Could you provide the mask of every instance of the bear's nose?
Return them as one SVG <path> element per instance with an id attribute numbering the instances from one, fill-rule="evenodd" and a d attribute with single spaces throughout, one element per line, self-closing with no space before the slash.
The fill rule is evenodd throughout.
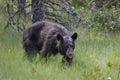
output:
<path id="1" fill-rule="evenodd" d="M 69 58 L 72 58 L 73 56 L 72 52 L 71 54 L 70 52 L 68 55 Z"/>
<path id="2" fill-rule="evenodd" d="M 67 53 L 68 58 L 72 58 L 73 56 L 73 49 L 72 48 L 68 48 Z"/>

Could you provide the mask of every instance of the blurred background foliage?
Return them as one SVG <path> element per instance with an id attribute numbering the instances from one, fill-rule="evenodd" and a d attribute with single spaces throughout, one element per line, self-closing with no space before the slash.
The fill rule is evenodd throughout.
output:
<path id="1" fill-rule="evenodd" d="M 78 25 L 80 26 L 77 26 L 79 28 L 85 29 L 98 31 L 113 32 L 119 32 L 120 30 L 120 0 L 70 0 L 71 3 L 73 7 L 69 8 L 70 11 L 71 8 L 76 11 L 76 13 L 80 15 L 84 20 Z M 2 0 L 0 4 L 0 9 L 1 9 L 0 13 L 4 13 L 5 14 L 1 14 L 8 20 L 6 20 L 6 24 L 9 23 L 10 16 L 9 18 L 7 17 L 11 14 L 8 15 L 8 11 L 7 6 L 13 7 L 11 11 L 14 11 L 12 12 L 16 14 L 14 15 L 12 15 L 15 19 L 11 25 L 15 26 L 14 25 L 14 23 L 18 21 L 19 22 L 15 25 L 18 25 L 19 24 L 18 28 L 20 28 L 22 25 L 24 30 L 25 26 L 27 26 L 31 24 L 33 22 L 30 20 L 32 16 L 31 15 L 32 11 L 31 6 L 32 1 L 35 1 L 33 0 L 25 0 L 26 2 L 26 6 L 27 10 L 26 11 L 26 15 L 18 15 L 17 12 L 16 12 L 19 7 L 18 5 L 18 1 L 23 1 L 21 0 Z M 59 18 L 60 20 L 64 22 L 68 20 L 61 20 L 65 18 L 64 17 L 66 17 L 66 13 L 65 15 L 61 14 L 61 16 L 64 16 L 63 18 Z M 50 1 L 56 2 L 59 0 L 51 0 Z M 58 12 L 52 11 L 52 12 L 56 14 L 57 13 L 58 15 Z M 65 1 L 69 2 L 69 0 L 68 1 L 66 0 L 60 0 L 66 2 Z M 5 4 L 7 3 L 8 1 L 10 5 Z M 72 23 L 72 21 L 69 21 L 69 23 Z M 73 28 L 74 26 L 75 24 L 72 24 Z M 16 16 L 16 15 L 20 17 L 19 18 L 17 17 Z M 73 17 L 73 21 L 75 21 L 74 19 Z M 65 6 L 65 4 L 64 2 L 64 6 Z M 60 13 L 65 13 L 63 12 L 62 12 Z M 57 6 L 56 9 L 58 8 Z M 66 8 L 62 8 L 64 9 Z M 66 19 L 68 19 L 67 17 Z M 74 13 L 73 14 L 74 16 Z M 28 17 L 29 16 L 31 17 Z M 84 21 L 85 20 L 87 21 Z M 20 24 L 21 23 L 23 24 Z M 70 24 L 69 25 L 70 27 Z M 75 27 L 76 28 L 76 25 Z"/>
<path id="2" fill-rule="evenodd" d="M 89 26 L 87 26 L 91 29 L 102 31 L 106 31 L 119 32 L 120 30 L 120 0 L 71 0 L 72 3 L 78 13 L 79 13 L 87 19 L 89 23 Z"/>

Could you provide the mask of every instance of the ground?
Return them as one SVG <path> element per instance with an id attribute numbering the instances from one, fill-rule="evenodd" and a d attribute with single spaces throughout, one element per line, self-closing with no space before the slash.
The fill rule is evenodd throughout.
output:
<path id="1" fill-rule="evenodd" d="M 47 61 L 44 59 L 43 59 L 37 55 L 37 59 L 36 57 L 32 62 L 27 59 L 24 56 L 24 51 L 22 47 L 22 33 L 19 33 L 15 31 L 7 29 L 7 31 L 6 33 L 3 29 L 6 23 L 7 19 L 4 14 L 0 11 L 0 57 L 0 80 L 106 80 L 109 78 L 111 78 L 113 80 L 120 80 L 120 33 L 108 33 L 92 31 L 82 30 L 81 30 L 79 26 L 76 31 L 78 32 L 78 38 L 76 41 L 76 47 L 74 53 L 74 57 L 72 65 L 70 66 L 61 63 L 61 58 L 63 58 L 59 55 L 55 56 L 51 56 L 49 60 Z"/>
<path id="2" fill-rule="evenodd" d="M 119 75 L 120 75 L 119 71 L 120 65 L 120 34 L 118 33 L 115 34 L 111 33 L 99 33 L 84 31 L 77 31 L 79 35 L 78 39 L 76 41 L 76 46 L 74 54 L 75 55 L 73 61 L 72 65 L 70 66 L 61 63 L 61 58 L 63 58 L 59 55 L 54 57 L 55 56 L 51 56 L 49 60 L 46 63 L 46 60 L 38 56 L 31 62 L 27 59 L 24 56 L 24 51 L 22 47 L 22 42 L 21 44 L 22 38 L 21 33 L 19 33 L 13 34 L 16 32 L 9 32 L 11 31 L 6 32 L 1 29 L 0 32 L 0 80 L 74 80 L 108 80 L 106 79 L 110 77 L 114 80 L 118 80 Z"/>

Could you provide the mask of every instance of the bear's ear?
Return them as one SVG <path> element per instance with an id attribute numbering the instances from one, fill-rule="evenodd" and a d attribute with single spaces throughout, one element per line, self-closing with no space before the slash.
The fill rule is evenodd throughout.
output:
<path id="1" fill-rule="evenodd" d="M 78 35 L 76 32 L 71 36 L 73 40 L 76 40 Z"/>
<path id="2" fill-rule="evenodd" d="M 59 34 L 57 34 L 57 39 L 58 41 L 62 41 L 63 39 L 63 37 Z"/>

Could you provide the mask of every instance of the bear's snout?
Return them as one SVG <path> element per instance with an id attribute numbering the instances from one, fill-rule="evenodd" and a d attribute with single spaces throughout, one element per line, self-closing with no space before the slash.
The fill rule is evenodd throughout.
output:
<path id="1" fill-rule="evenodd" d="M 73 53 L 72 55 L 71 53 L 67 55 L 69 58 L 73 58 Z"/>
<path id="2" fill-rule="evenodd" d="M 66 54 L 67 54 L 67 57 L 71 59 L 72 57 L 73 59 L 73 49 L 69 47 Z"/>

